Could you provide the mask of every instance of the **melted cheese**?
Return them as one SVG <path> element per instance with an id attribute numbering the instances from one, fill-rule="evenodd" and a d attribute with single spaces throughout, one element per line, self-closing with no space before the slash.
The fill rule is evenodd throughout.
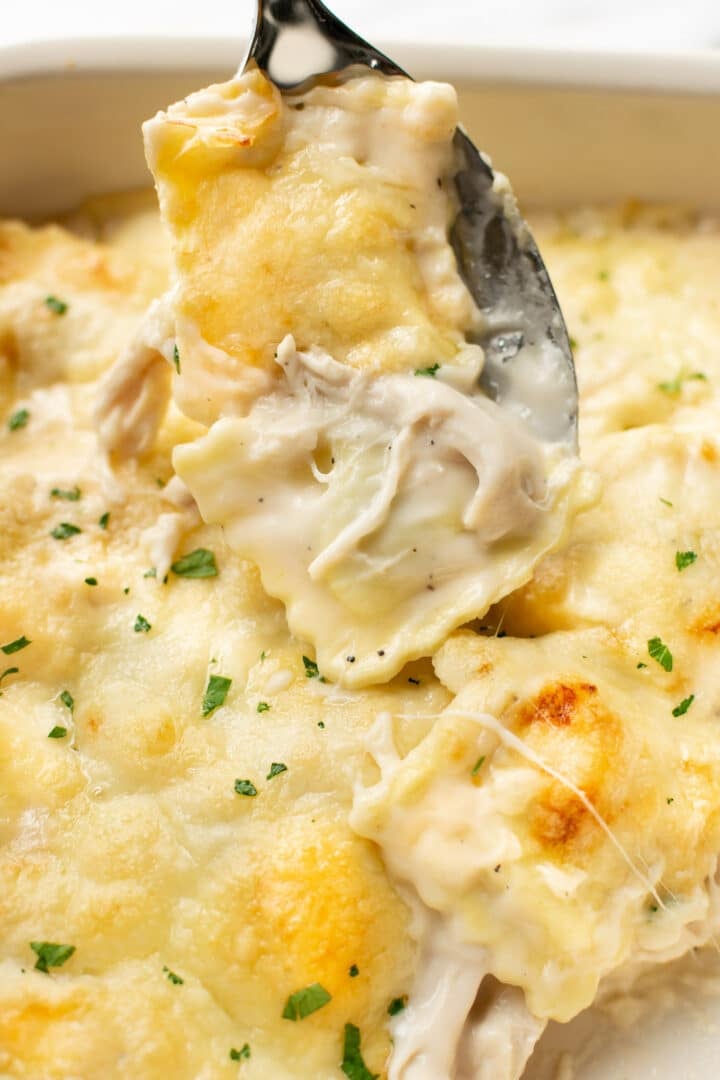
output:
<path id="1" fill-rule="evenodd" d="M 452 178 L 457 102 L 450 86 L 372 76 L 282 99 L 258 71 L 252 72 L 194 95 L 145 124 L 147 151 L 174 246 L 175 284 L 171 297 L 181 366 L 174 399 L 187 414 L 212 425 L 207 437 L 177 450 L 173 464 L 197 500 L 205 520 L 222 524 L 235 550 L 259 565 L 265 589 L 285 602 L 291 631 L 314 644 L 323 674 L 353 687 L 392 678 L 406 661 L 431 653 L 452 628 L 478 615 L 528 579 L 538 559 L 561 542 L 570 519 L 593 495 L 568 445 L 537 442 L 523 420 L 491 401 L 478 388 L 483 353 L 470 339 L 482 319 L 458 273 L 448 234 L 456 209 Z M 145 356 L 118 376 L 123 386 L 140 383 Z M 141 391 L 134 404 L 143 417 L 150 413 Z"/>
<path id="2" fill-rule="evenodd" d="M 365 1063 L 384 1080 L 517 1080 L 548 1016 L 567 1018 L 594 998 L 629 1014 L 624 991 L 640 975 L 635 994 L 647 992 L 647 973 L 717 933 L 720 780 L 717 549 L 716 337 L 718 229 L 675 212 L 591 212 L 540 221 L 539 237 L 578 341 L 578 370 L 588 419 L 581 431 L 585 457 L 602 476 L 603 500 L 573 523 L 566 548 L 543 559 L 532 580 L 474 625 L 384 685 L 354 690 L 309 677 L 282 607 L 263 590 L 257 571 L 228 545 L 219 526 L 204 524 L 171 464 L 237 425 L 261 435 L 254 401 L 211 429 L 167 403 L 172 338 L 143 313 L 166 286 L 167 255 L 146 206 L 98 202 L 71 222 L 84 238 L 57 227 L 0 226 L 0 397 L 5 421 L 22 407 L 30 413 L 25 427 L 0 429 L 0 645 L 31 639 L 0 664 L 0 1068 L 6 1077 L 161 1078 L 340 1079 L 344 1024 L 359 1026 Z M 283 354 L 327 424 L 316 372 L 342 373 L 342 379 L 413 379 L 401 370 L 374 372 L 318 343 L 299 341 Z M 288 995 L 316 981 L 333 996 L 326 1006 L 295 1024 L 281 1017 Z M 192 581 L 164 571 L 177 556 L 202 547 L 215 553 L 219 576 Z M 63 966 L 35 972 L 31 940 L 73 944 L 76 950 Z M 202 699 L 211 673 L 233 679 L 225 704 L 203 717 Z M 659 635 L 674 654 L 670 673 L 648 656 L 647 642 Z M 93 413 L 99 398 L 113 419 L 98 450 Z M 155 397 L 132 372 L 142 358 L 153 371 Z M 187 345 L 188 364 L 229 355 Z M 269 355 L 266 366 L 280 395 L 287 375 Z M 82 529 L 63 541 L 49 535 L 63 521 Z M 430 382 L 432 397 L 453 394 L 457 383 Z M 237 795 L 235 780 L 252 780 L 258 796 Z M 681 573 L 675 565 L 678 550 L 698 555 Z M 228 1055 L 247 1041 L 252 1055 L 238 1064 Z M 61 316 L 44 304 L 50 294 L 69 304 Z M 408 1005 L 391 1020 L 387 1005 L 404 994 Z M 658 389 L 693 370 L 708 376 Z M 76 502 L 51 496 L 78 487 Z M 694 694 L 684 716 L 671 711 Z M 288 769 L 267 780 L 273 761 Z M 134 630 L 140 613 L 151 629 Z"/>

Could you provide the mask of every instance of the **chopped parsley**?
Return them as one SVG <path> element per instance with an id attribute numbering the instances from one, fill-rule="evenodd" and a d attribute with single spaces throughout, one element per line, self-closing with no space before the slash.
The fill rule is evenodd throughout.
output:
<path id="1" fill-rule="evenodd" d="M 12 654 L 21 650 L 28 646 L 32 642 L 24 635 L 0 647 L 0 651 L 7 655 Z"/>
<path id="2" fill-rule="evenodd" d="M 236 779 L 234 783 L 234 789 L 237 794 L 251 797 L 255 797 L 258 793 L 256 787 L 250 780 L 244 779 Z"/>
<path id="3" fill-rule="evenodd" d="M 684 715 L 689 710 L 695 699 L 695 695 L 691 694 L 680 702 L 676 707 L 672 709 L 672 716 L 677 717 Z"/>
<path id="4" fill-rule="evenodd" d="M 47 308 L 57 315 L 64 315 L 68 309 L 68 304 L 52 295 L 48 295 L 45 299 L 44 303 Z"/>
<path id="5" fill-rule="evenodd" d="M 51 497 L 74 502 L 79 501 L 81 497 L 81 491 L 78 486 L 75 486 L 71 489 L 67 489 L 53 488 L 50 493 Z"/>
<path id="6" fill-rule="evenodd" d="M 433 365 L 423 368 L 415 369 L 414 374 L 416 376 L 430 377 L 434 378 L 437 372 L 440 368 L 440 363 L 434 363 Z"/>
<path id="7" fill-rule="evenodd" d="M 181 985 L 184 983 L 184 979 L 175 973 L 170 969 L 166 966 L 163 966 L 163 971 L 166 975 L 168 979 L 172 984 L 177 985 Z"/>
<path id="8" fill-rule="evenodd" d="M 696 561 L 698 556 L 694 551 L 689 550 L 687 551 L 676 551 L 675 558 L 676 567 L 679 573 Z"/>
<path id="9" fill-rule="evenodd" d="M 246 1042 L 239 1051 L 237 1048 L 231 1048 L 229 1054 L 230 1059 L 234 1061 L 239 1061 L 245 1059 L 249 1059 L 251 1055 L 250 1045 Z"/>
<path id="10" fill-rule="evenodd" d="M 641 669 L 646 669 L 648 665 L 645 662 L 641 661 L 637 663 L 636 667 L 638 670 Z"/>
<path id="11" fill-rule="evenodd" d="M 71 523 L 63 522 L 58 525 L 51 530 L 50 535 L 55 539 L 64 541 L 71 537 L 81 533 L 81 529 L 77 526 Z"/>
<path id="12" fill-rule="evenodd" d="M 256 712 L 261 713 L 266 712 L 270 710 L 270 705 L 266 702 L 262 701 L 257 704 Z"/>
<path id="13" fill-rule="evenodd" d="M 173 348 L 173 363 L 177 372 L 179 375 L 181 370 L 180 365 L 180 358 L 179 349 L 176 343 Z"/>
<path id="14" fill-rule="evenodd" d="M 674 797 L 667 797 L 666 799 L 666 803 L 669 805 L 673 803 L 674 801 Z"/>
<path id="15" fill-rule="evenodd" d="M 267 781 L 282 773 L 287 771 L 287 766 L 283 763 L 277 762 L 273 762 L 271 765 L 270 770 L 266 777 Z"/>
<path id="16" fill-rule="evenodd" d="M 146 633 L 150 631 L 152 627 L 148 621 L 142 614 L 138 614 L 135 621 L 134 630 L 137 633 Z"/>
<path id="17" fill-rule="evenodd" d="M 84 579 L 84 583 L 90 586 L 97 586 L 99 581 L 94 577 L 88 577 Z"/>
<path id="18" fill-rule="evenodd" d="M 378 1080 L 378 1075 L 370 1072 L 364 1062 L 361 1052 L 361 1039 L 359 1030 L 353 1023 L 346 1023 L 344 1029 L 343 1059 L 341 1065 L 341 1070 L 349 1080 Z"/>
<path id="19" fill-rule="evenodd" d="M 408 677 L 408 683 L 418 686 L 421 685 L 421 680 L 413 677 Z"/>
<path id="20" fill-rule="evenodd" d="M 22 408 L 11 415 L 7 424 L 9 430 L 13 431 L 24 428 L 27 424 L 30 417 L 30 413 L 28 409 Z"/>
<path id="21" fill-rule="evenodd" d="M 388 1005 L 387 1012 L 390 1016 L 394 1016 L 405 1009 L 407 1002 L 407 996 L 404 995 L 399 997 L 394 998 Z"/>
<path id="22" fill-rule="evenodd" d="M 317 663 L 303 654 L 302 659 L 307 679 L 308 678 L 321 678 Z"/>
<path id="23" fill-rule="evenodd" d="M 681 373 L 672 380 L 662 382 L 658 384 L 658 389 L 670 395 L 676 395 L 680 393 L 685 382 L 688 381 L 707 381 L 707 375 L 700 371 L 689 373 Z"/>
<path id="24" fill-rule="evenodd" d="M 68 710 L 72 713 L 74 708 L 74 700 L 71 694 L 66 689 L 60 693 L 59 697 L 61 702 L 65 705 Z"/>
<path id="25" fill-rule="evenodd" d="M 665 671 L 670 672 L 673 670 L 673 658 L 669 649 L 658 636 L 648 640 L 648 650 L 650 657 L 656 660 Z"/>
<path id="26" fill-rule="evenodd" d="M 19 673 L 19 667 L 9 667 L 3 671 L 0 675 L 0 684 L 6 678 L 4 677 L 14 674 Z"/>
<path id="27" fill-rule="evenodd" d="M 37 961 L 35 965 L 35 969 L 45 973 L 49 973 L 49 967 L 61 967 L 75 952 L 75 946 L 48 942 L 32 941 L 30 946 L 37 956 Z"/>
<path id="28" fill-rule="evenodd" d="M 282 1012 L 282 1018 L 293 1021 L 302 1020 L 327 1004 L 331 999 L 331 995 L 320 983 L 315 983 L 290 995 Z"/>
<path id="29" fill-rule="evenodd" d="M 143 578 L 157 578 L 157 572 L 156 567 L 152 567 L 143 573 Z"/>
<path id="30" fill-rule="evenodd" d="M 205 718 L 216 709 L 224 704 L 229 690 L 232 683 L 232 679 L 222 676 L 213 674 L 209 676 L 208 683 L 204 695 L 202 705 L 202 714 Z"/>
<path id="31" fill-rule="evenodd" d="M 351 978 L 356 978 L 359 974 L 359 969 L 357 964 L 352 964 L 349 969 L 348 973 Z"/>
<path id="32" fill-rule="evenodd" d="M 568 340 L 570 347 L 573 352 L 577 350 L 578 346 L 578 340 L 573 336 L 569 334 Z"/>
<path id="33" fill-rule="evenodd" d="M 103 529 L 107 529 L 110 517 L 110 512 L 106 510 L 100 517 L 98 521 L 98 525 Z"/>
<path id="34" fill-rule="evenodd" d="M 199 548 L 183 556 L 171 565 L 171 571 L 178 576 L 189 578 L 204 578 L 217 576 L 218 572 L 214 555 L 212 551 L 203 548 Z"/>
<path id="35" fill-rule="evenodd" d="M 486 758 L 486 755 L 481 755 L 473 767 L 471 774 L 472 776 L 476 776 L 481 768 Z"/>
<path id="36" fill-rule="evenodd" d="M 57 725 L 52 728 L 47 737 L 51 739 L 59 739 L 64 738 L 67 734 L 67 730 L 64 726 Z"/>
<path id="37" fill-rule="evenodd" d="M 674 504 L 670 501 L 662 497 L 659 497 L 659 501 L 668 507 L 672 508 Z"/>

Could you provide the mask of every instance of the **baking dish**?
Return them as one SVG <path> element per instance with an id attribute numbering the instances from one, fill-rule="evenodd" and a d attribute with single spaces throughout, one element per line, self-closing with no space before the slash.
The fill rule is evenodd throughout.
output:
<path id="1" fill-rule="evenodd" d="M 679 200 L 716 210 L 720 204 L 720 168 L 711 143 L 720 126 L 720 55 L 634 57 L 457 48 L 437 52 L 389 44 L 386 50 L 419 77 L 451 78 L 460 90 L 465 122 L 479 144 L 511 178 L 522 202 L 553 206 L 622 199 Z M 158 108 L 209 81 L 228 77 L 242 52 L 241 42 L 129 40 L 100 42 L 85 41 L 23 47 L 0 51 L 0 131 L 4 152 L 0 183 L 0 214 L 44 219 L 67 210 L 88 194 L 148 185 L 138 125 Z M 671 1012 L 653 1012 L 629 1032 L 607 1038 L 575 1075 L 581 1080 L 608 1080 L 622 1076 L 697 1077 L 711 1075 L 720 1043 L 712 1028 L 720 1021 L 720 1003 L 708 998 L 701 1010 L 697 999 L 678 1001 Z M 591 1013 L 545 1037 L 527 1074 L 534 1080 L 548 1080 L 564 1050 L 575 1051 L 601 1021 Z M 692 959 L 685 963 L 686 981 L 701 981 L 698 963 Z"/>

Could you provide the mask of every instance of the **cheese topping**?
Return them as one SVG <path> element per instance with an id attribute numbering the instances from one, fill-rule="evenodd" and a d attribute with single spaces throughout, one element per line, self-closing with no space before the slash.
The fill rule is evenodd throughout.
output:
<path id="1" fill-rule="evenodd" d="M 363 297 L 396 296 L 382 270 L 398 233 L 377 228 L 378 259 L 355 263 L 330 244 L 332 273 L 354 281 L 359 325 L 352 347 L 337 287 L 329 327 L 292 291 L 323 247 L 302 214 L 278 235 L 275 174 L 251 176 L 268 201 L 265 238 L 285 242 L 289 290 L 268 298 L 260 283 L 260 239 L 243 282 L 258 303 L 256 328 L 276 320 L 256 351 L 249 331 L 222 337 L 226 312 L 200 284 L 214 275 L 221 252 L 200 267 L 203 216 L 222 192 L 210 234 L 222 236 L 220 208 L 245 206 L 248 244 L 255 202 L 239 197 L 234 155 L 257 154 L 258 170 L 281 165 L 296 114 L 324 131 L 328 117 L 283 102 L 274 158 L 261 143 L 277 118 L 277 96 L 258 82 L 244 120 L 253 138 L 238 145 L 234 90 L 212 92 L 181 132 L 184 196 L 162 179 L 183 266 L 171 300 L 144 313 L 169 284 L 162 237 L 142 200 L 97 200 L 66 228 L 0 223 L 0 934 L 0 1074 L 10 1077 L 234 1078 L 288 1080 L 372 1074 L 388 1080 L 518 1080 L 548 1018 L 566 1019 L 595 1000 L 628 1018 L 652 971 L 719 932 L 720 778 L 717 549 L 720 524 L 718 225 L 678 209 L 587 211 L 541 220 L 538 235 L 578 343 L 584 459 L 602 476 L 602 500 L 571 523 L 564 547 L 553 551 L 583 483 L 565 451 L 548 449 L 470 390 L 481 358 L 466 342 L 476 317 L 455 285 L 437 305 L 424 287 L 437 256 L 394 264 L 408 322 L 380 324 Z M 334 684 L 327 662 L 289 632 L 286 613 L 235 548 L 247 542 L 265 574 L 280 574 L 282 544 L 300 605 L 314 588 L 355 600 L 361 584 L 380 619 L 416 616 L 398 553 L 419 530 L 460 563 L 471 542 L 503 589 L 527 580 L 465 631 L 438 630 L 442 645 L 380 686 Z M 393 360 L 396 323 L 442 361 L 432 376 Z M 433 89 L 415 110 L 393 83 L 411 139 L 432 142 Z M 368 210 L 382 197 L 392 225 L 407 191 L 365 187 L 362 171 L 342 160 Z M 390 615 L 359 566 L 371 540 L 394 593 Z M 420 562 L 426 618 L 444 581 L 426 545 Z M 260 503 L 258 455 L 286 501 Z M 225 219 L 227 301 L 240 245 Z M 406 494 L 421 487 L 429 524 L 417 529 Z M 331 207 L 322 159 L 307 186 Z M 196 483 L 201 511 L 228 526 L 205 523 L 173 464 Z M 224 479 L 223 440 L 231 445 L 238 483 Z M 317 152 L 296 129 L 297 167 Z M 333 122 L 351 133 L 352 92 Z M 219 101 L 228 99 L 225 145 L 217 140 Z M 332 605 L 321 610 L 335 641 L 341 633 Z M 350 216 L 352 243 L 368 233 Z"/>

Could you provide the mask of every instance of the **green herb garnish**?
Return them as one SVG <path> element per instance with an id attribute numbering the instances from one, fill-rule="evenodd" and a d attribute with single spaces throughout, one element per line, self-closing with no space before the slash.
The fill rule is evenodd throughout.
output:
<path id="1" fill-rule="evenodd" d="M 668 507 L 672 508 L 674 504 L 670 501 L 662 497 L 659 497 L 659 501 Z"/>
<path id="2" fill-rule="evenodd" d="M 269 780 L 282 773 L 287 771 L 287 767 L 284 763 L 272 762 L 270 770 L 268 774 L 267 773 L 266 779 Z"/>
<path id="3" fill-rule="evenodd" d="M 236 779 L 234 783 L 234 789 L 237 794 L 252 797 L 258 796 L 257 790 L 254 784 L 250 780 L 244 779 Z"/>
<path id="4" fill-rule="evenodd" d="M 356 978 L 359 974 L 359 969 L 357 964 L 352 964 L 349 969 L 348 973 L 351 978 Z"/>
<path id="5" fill-rule="evenodd" d="M 151 568 L 144 572 L 143 577 L 146 578 L 157 578 L 157 571 L 155 567 L 151 567 Z"/>
<path id="6" fill-rule="evenodd" d="M 51 530 L 50 535 L 57 540 L 65 540 L 82 532 L 81 529 L 77 526 L 71 523 L 63 522 L 58 525 Z"/>
<path id="7" fill-rule="evenodd" d="M 81 497 L 81 491 L 77 485 L 71 489 L 67 489 L 53 488 L 50 493 L 51 497 L 74 502 L 79 501 Z"/>
<path id="8" fill-rule="evenodd" d="M 168 979 L 172 984 L 177 985 L 181 985 L 184 983 L 184 979 L 175 973 L 170 969 L 166 966 L 163 966 L 163 971 L 166 975 Z"/>
<path id="9" fill-rule="evenodd" d="M 303 654 L 302 659 L 305 670 L 306 678 L 319 678 L 320 675 L 317 663 Z"/>
<path id="10" fill-rule="evenodd" d="M 47 308 L 57 315 L 64 315 L 68 309 L 68 304 L 52 295 L 46 297 L 44 302 Z"/>
<path id="11" fill-rule="evenodd" d="M 68 710 L 72 713 L 74 708 L 74 700 L 71 694 L 66 689 L 60 693 L 59 697 L 61 702 L 66 706 Z"/>
<path id="12" fill-rule="evenodd" d="M 35 969 L 45 973 L 49 973 L 49 967 L 61 967 L 75 952 L 75 946 L 35 941 L 30 943 L 30 947 L 36 954 L 38 959 L 35 965 Z"/>
<path id="13" fill-rule="evenodd" d="M 414 374 L 416 376 L 430 377 L 434 378 L 437 372 L 440 368 L 440 363 L 434 363 L 433 365 L 423 368 L 415 369 Z"/>
<path id="14" fill-rule="evenodd" d="M 356 1026 L 350 1023 L 346 1023 L 344 1029 L 343 1059 L 340 1067 L 342 1071 L 349 1080 L 379 1080 L 378 1074 L 372 1074 L 366 1066 L 362 1057 L 360 1031 Z"/>
<path id="15" fill-rule="evenodd" d="M 403 995 L 392 1000 L 388 1006 L 387 1011 L 390 1016 L 394 1016 L 405 1009 L 407 1002 L 407 996 Z"/>
<path id="16" fill-rule="evenodd" d="M 51 739 L 59 739 L 64 738 L 67 734 L 67 730 L 64 726 L 57 725 L 52 728 L 47 737 Z"/>
<path id="17" fill-rule="evenodd" d="M 148 621 L 142 614 L 138 614 L 135 621 L 134 627 L 134 631 L 138 633 L 148 633 L 151 629 L 151 625 Z"/>
<path id="18" fill-rule="evenodd" d="M 486 758 L 486 755 L 481 755 L 473 767 L 471 774 L 473 776 L 477 775 L 484 762 Z"/>
<path id="19" fill-rule="evenodd" d="M 672 709 L 672 714 L 675 718 L 685 714 L 689 710 L 695 699 L 695 695 L 691 694 L 686 698 L 681 701 L 679 705 Z"/>
<path id="20" fill-rule="evenodd" d="M 181 370 L 180 365 L 180 358 L 179 349 L 176 343 L 173 348 L 173 362 L 177 372 L 179 375 Z"/>
<path id="21" fill-rule="evenodd" d="M 687 551 L 676 551 L 675 558 L 676 567 L 679 573 L 696 561 L 698 556 L 694 551 L 689 550 Z"/>
<path id="22" fill-rule="evenodd" d="M 644 662 L 641 661 L 637 663 L 636 667 L 638 670 L 641 669 L 646 669 L 648 665 Z"/>
<path id="23" fill-rule="evenodd" d="M 648 650 L 650 657 L 656 660 L 665 671 L 671 672 L 673 668 L 673 658 L 669 649 L 658 636 L 648 640 Z"/>
<path id="24" fill-rule="evenodd" d="M 0 651 L 7 655 L 9 655 L 19 651 L 31 644 L 31 640 L 24 635 L 17 639 L 0 647 Z"/>
<path id="25" fill-rule="evenodd" d="M 107 529 L 110 517 L 110 512 L 106 510 L 101 516 L 98 521 L 98 525 L 103 529 Z"/>
<path id="26" fill-rule="evenodd" d="M 290 995 L 282 1012 L 282 1018 L 293 1021 L 302 1020 L 327 1004 L 332 999 L 330 994 L 320 983 L 315 983 Z"/>
<path id="27" fill-rule="evenodd" d="M 94 577 L 88 577 L 84 579 L 84 583 L 90 586 L 97 586 L 99 581 Z"/>
<path id="28" fill-rule="evenodd" d="M 207 716 L 217 708 L 223 705 L 227 696 L 229 690 L 232 683 L 232 679 L 217 675 L 210 675 L 203 699 L 202 706 L 202 716 Z"/>
<path id="29" fill-rule="evenodd" d="M 245 1043 L 240 1050 L 233 1048 L 230 1049 L 229 1056 L 232 1061 L 239 1061 L 245 1059 L 249 1059 L 251 1055 L 250 1047 L 248 1043 Z"/>
<path id="30" fill-rule="evenodd" d="M 19 672 L 19 667 L 9 667 L 3 671 L 0 675 L 0 682 L 1 684 L 5 677 Z"/>
<path id="31" fill-rule="evenodd" d="M 171 565 L 172 572 L 178 576 L 189 578 L 203 578 L 212 577 L 218 574 L 214 553 L 206 549 L 200 548 L 183 556 Z"/>
<path id="32" fill-rule="evenodd" d="M 672 380 L 662 382 L 658 384 L 658 389 L 670 395 L 676 395 L 681 392 L 683 385 L 686 381 L 707 381 L 707 375 L 702 372 L 694 372 L 690 373 L 681 373 Z"/>
<path id="33" fill-rule="evenodd" d="M 13 431 L 24 428 L 27 424 L 30 417 L 30 413 L 28 409 L 22 408 L 11 415 L 7 424 L 9 430 Z"/>
<path id="34" fill-rule="evenodd" d="M 266 712 L 270 710 L 270 705 L 266 702 L 258 702 L 256 710 L 258 713 L 262 713 Z"/>

